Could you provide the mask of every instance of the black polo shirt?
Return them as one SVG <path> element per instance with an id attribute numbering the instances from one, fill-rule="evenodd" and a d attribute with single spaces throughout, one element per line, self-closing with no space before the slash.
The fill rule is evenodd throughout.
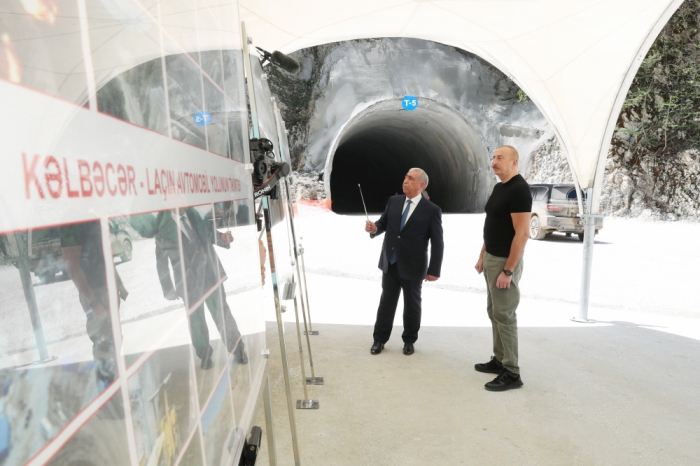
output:
<path id="1" fill-rule="evenodd" d="M 528 183 L 521 175 L 516 175 L 505 183 L 497 183 L 485 206 L 486 217 L 484 227 L 484 242 L 486 246 L 486 252 L 497 257 L 509 257 L 511 244 L 515 235 L 515 231 L 510 213 L 532 212 L 532 199 Z"/>

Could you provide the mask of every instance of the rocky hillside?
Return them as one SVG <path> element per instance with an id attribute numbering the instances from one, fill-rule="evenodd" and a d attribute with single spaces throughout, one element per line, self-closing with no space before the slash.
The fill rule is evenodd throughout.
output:
<path id="1" fill-rule="evenodd" d="M 628 94 L 618 121 L 606 167 L 606 176 L 603 191 L 603 204 L 608 215 L 640 217 L 669 220 L 682 218 L 700 220 L 700 57 L 700 31 L 698 21 L 700 17 L 700 0 L 686 0 L 659 35 L 640 68 Z M 530 182 L 556 182 L 571 181 L 571 176 L 560 147 L 555 138 L 551 138 L 534 151 L 527 175 Z"/>

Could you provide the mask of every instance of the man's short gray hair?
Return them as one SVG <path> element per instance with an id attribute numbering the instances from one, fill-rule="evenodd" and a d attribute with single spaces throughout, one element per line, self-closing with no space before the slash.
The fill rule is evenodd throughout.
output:
<path id="1" fill-rule="evenodd" d="M 429 182 L 429 178 L 427 174 L 423 169 L 419 168 L 412 168 L 408 171 L 415 171 L 419 172 L 419 177 L 421 181 L 421 182 L 425 183 L 425 185 L 424 189 L 427 188 Z"/>

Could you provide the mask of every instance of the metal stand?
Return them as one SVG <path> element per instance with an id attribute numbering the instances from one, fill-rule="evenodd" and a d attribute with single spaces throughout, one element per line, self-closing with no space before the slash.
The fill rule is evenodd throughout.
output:
<path id="1" fill-rule="evenodd" d="M 286 350 L 286 345 L 284 333 L 284 327 L 282 318 L 277 274 L 276 271 L 274 249 L 272 235 L 268 235 L 268 248 L 275 305 L 281 354 L 283 374 L 289 415 L 293 449 L 295 462 L 295 466 L 300 466 L 299 450 L 294 411 L 292 400 L 292 392 L 289 375 L 288 360 Z M 272 221 L 269 203 L 269 196 L 262 196 L 261 199 L 266 228 L 268 232 L 272 232 Z"/>
<path id="2" fill-rule="evenodd" d="M 267 434 L 267 440 L 269 460 L 270 466 L 276 466 L 277 464 L 276 445 L 274 433 L 274 429 L 272 412 L 271 395 L 269 383 L 269 377 L 266 370 L 263 389 L 263 396 Z M 269 351 L 267 351 L 266 358 L 269 357 Z"/>
<path id="3" fill-rule="evenodd" d="M 297 300 L 295 296 L 294 301 L 294 305 L 296 320 L 296 326 L 298 339 L 300 360 L 302 376 L 302 382 L 304 393 L 304 400 L 297 400 L 297 409 L 320 409 L 319 401 L 309 399 L 305 381 L 307 380 L 305 370 L 305 366 L 303 354 L 303 347 L 299 323 Z"/>
<path id="4" fill-rule="evenodd" d="M 302 245 L 300 241 L 299 248 L 299 255 L 301 258 L 302 268 L 303 274 L 304 288 L 306 300 L 306 308 L 308 309 L 309 331 L 308 335 L 319 335 L 319 331 L 313 331 L 310 310 L 310 305 L 308 295 L 308 287 L 306 277 L 304 258 L 304 250 Z M 301 236 L 300 240 L 304 240 Z M 303 300 L 302 302 L 302 310 L 303 308 Z"/>
<path id="5" fill-rule="evenodd" d="M 294 223 L 294 213 L 291 198 L 289 184 L 285 179 L 282 183 L 286 192 L 287 207 L 289 219 L 289 226 L 291 230 L 291 235 L 293 243 L 294 257 L 297 273 L 301 284 L 301 273 L 299 267 L 299 252 L 304 250 L 297 246 L 295 226 Z M 304 325 L 309 355 L 309 360 L 312 377 L 305 377 L 306 384 L 311 385 L 324 385 L 323 377 L 316 377 L 313 364 L 312 352 L 309 337 L 308 339 L 310 329 L 307 325 L 307 320 L 305 310 L 304 301 L 302 298 L 302 314 L 304 321 Z M 275 113 L 276 123 L 279 145 L 279 154 L 281 159 L 285 162 L 285 156 L 282 143 L 283 133 L 283 125 L 275 99 L 273 97 L 272 101 Z M 308 293 L 305 286 L 306 297 L 308 303 Z M 305 270 L 304 272 L 304 281 L 306 284 Z M 302 257 L 302 265 L 303 263 L 303 255 Z"/>

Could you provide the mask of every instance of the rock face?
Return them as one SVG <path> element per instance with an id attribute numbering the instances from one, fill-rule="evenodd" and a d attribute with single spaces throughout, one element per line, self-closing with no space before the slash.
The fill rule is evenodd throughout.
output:
<path id="1" fill-rule="evenodd" d="M 612 149 L 607 162 L 601 200 L 606 215 L 629 217 L 638 217 L 651 220 L 674 220 L 681 219 L 700 221 L 700 186 L 698 182 L 700 171 L 700 152 L 694 149 L 683 151 L 674 156 L 654 157 L 648 153 L 637 159 L 625 145 Z M 557 139 L 553 135 L 531 153 L 531 164 L 525 176 L 529 183 L 572 183 L 572 178 L 570 169 Z"/>
<path id="2" fill-rule="evenodd" d="M 550 126 L 533 103 L 519 98 L 519 88 L 501 72 L 480 58 L 456 48 L 424 40 L 383 38 L 342 42 L 304 49 L 291 54 L 301 63 L 301 72 L 295 77 L 271 67 L 269 83 L 272 91 L 283 104 L 282 115 L 290 132 L 290 149 L 295 167 L 304 170 L 322 170 L 332 142 L 341 128 L 352 116 L 380 101 L 401 98 L 410 95 L 432 99 L 455 109 L 471 122 L 481 136 L 488 153 L 506 140 L 512 142 L 519 140 L 532 147 Z"/>
<path id="3" fill-rule="evenodd" d="M 473 186 L 472 171 L 477 173 L 479 191 L 488 192 L 496 180 L 488 170 L 488 156 L 498 145 L 509 144 L 516 146 L 522 154 L 522 163 L 527 165 L 529 152 L 548 135 L 549 125 L 534 104 L 523 96 L 517 85 L 488 63 L 473 55 L 449 46 L 417 39 L 392 39 L 387 38 L 341 42 L 302 50 L 292 54 L 301 64 L 301 72 L 295 77 L 271 67 L 268 72 L 271 90 L 276 96 L 289 130 L 290 153 L 294 168 L 303 171 L 325 172 L 327 195 L 333 183 L 331 171 L 333 158 L 346 133 L 357 123 L 362 122 L 365 112 L 376 112 L 379 105 L 386 104 L 401 110 L 401 99 L 408 95 L 416 96 L 424 106 L 440 106 L 455 113 L 454 118 L 464 120 L 469 129 L 462 130 L 456 139 L 469 141 L 468 145 L 475 150 L 464 151 L 463 157 L 455 156 L 452 149 L 445 149 L 453 159 L 474 158 L 468 154 L 479 153 L 479 160 L 464 168 L 469 172 L 465 177 Z M 387 132 L 417 137 L 433 147 L 448 143 L 443 134 L 418 134 L 428 130 L 426 125 L 416 130 L 396 129 L 399 124 L 387 123 Z M 476 195 L 475 201 L 457 209 L 480 210 L 484 205 Z M 397 148 L 396 140 L 388 137 L 385 142 Z M 385 131 L 384 127 L 374 126 L 374 133 Z M 381 170 L 388 171 L 388 167 L 382 164 Z M 374 139 L 370 145 L 380 146 Z M 420 151 L 431 158 L 429 151 Z M 465 137 L 472 131 L 475 137 Z M 432 174 L 441 171 L 433 167 Z"/>
<path id="4" fill-rule="evenodd" d="M 293 201 L 306 200 L 326 200 L 326 195 L 325 188 L 322 174 L 316 171 L 304 172 L 297 172 L 299 171 L 293 173 L 292 196 Z"/>
<path id="5" fill-rule="evenodd" d="M 534 104 L 503 74 L 479 58 L 454 48 L 426 41 L 410 39 L 375 39 L 343 42 L 305 49 L 292 54 L 302 65 L 301 73 L 295 77 L 271 68 L 270 87 L 278 97 L 288 127 L 293 165 L 300 172 L 296 178 L 300 186 L 298 198 L 324 198 L 329 188 L 317 180 L 324 172 L 333 143 L 349 120 L 377 102 L 412 94 L 433 99 L 456 110 L 468 120 L 479 134 L 488 153 L 501 144 L 515 145 L 521 153 L 521 171 L 529 182 L 572 182 L 571 172 L 562 150 L 553 132 Z M 700 219 L 700 152 L 694 148 L 688 129 L 675 130 L 674 144 L 666 134 L 666 129 L 657 119 L 667 116 L 651 108 L 663 107 L 674 99 L 654 87 L 670 86 L 674 67 L 658 68 L 658 49 L 655 45 L 640 71 L 640 78 L 633 86 L 615 132 L 606 170 L 602 201 L 606 215 L 639 217 L 653 219 Z M 646 147 L 648 140 L 638 135 L 651 127 L 661 148 Z M 672 20 L 667 31 L 658 39 L 686 40 L 674 32 Z M 698 1 L 691 1 L 682 8 L 698 9 Z M 650 85 L 655 90 L 652 94 L 645 91 Z M 689 11 L 678 11 L 681 16 Z"/>

